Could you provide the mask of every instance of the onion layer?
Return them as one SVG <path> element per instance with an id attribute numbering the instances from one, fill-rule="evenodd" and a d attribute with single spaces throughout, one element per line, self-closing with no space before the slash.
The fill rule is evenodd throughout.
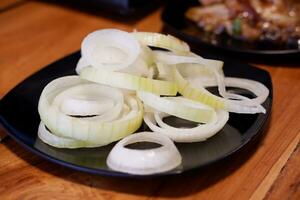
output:
<path id="1" fill-rule="evenodd" d="M 114 170 L 131 174 L 136 174 L 143 175 L 159 173 L 163 172 L 168 171 L 175 168 L 180 164 L 182 159 L 180 154 L 172 141 L 167 137 L 163 135 L 157 133 L 149 132 L 141 132 L 129 136 L 123 139 L 116 144 L 109 154 L 107 160 L 107 164 L 110 168 Z M 130 149 L 125 146 L 137 142 L 151 142 L 160 144 L 161 146 L 157 148 L 147 149 L 137 150 L 139 149 Z"/>
<path id="2" fill-rule="evenodd" d="M 228 119 L 228 112 L 243 113 L 262 113 L 266 112 L 261 104 L 265 101 L 269 93 L 268 89 L 263 85 L 255 81 L 237 78 L 228 78 L 223 75 L 223 61 L 206 59 L 191 52 L 189 46 L 184 42 L 172 36 L 158 33 L 137 32 L 129 33 L 114 29 L 106 29 L 93 32 L 84 39 L 81 48 L 82 56 L 77 65 L 76 70 L 80 77 L 74 76 L 60 78 L 48 84 L 42 93 L 39 103 L 39 111 L 44 128 L 41 136 L 51 141 L 63 140 L 55 146 L 70 146 L 69 149 L 81 144 L 101 146 L 120 139 L 134 132 L 140 127 L 143 115 L 143 106 L 147 112 L 143 119 L 153 131 L 165 134 L 177 142 L 189 142 L 205 140 L 220 131 Z M 189 129 L 172 127 L 163 122 L 162 118 L 170 115 L 198 123 L 198 127 Z M 234 90 L 226 90 L 226 87 L 233 87 L 245 89 L 257 96 L 251 99 L 238 93 Z M 217 86 L 220 96 L 214 95 L 207 90 L 207 86 Z M 160 95 L 176 96 L 178 91 L 184 97 L 160 97 Z M 151 50 L 149 46 L 166 49 L 170 51 Z M 144 105 L 142 105 L 138 97 L 143 101 Z M 122 88 L 122 91 L 113 87 Z"/>
<path id="3" fill-rule="evenodd" d="M 136 39 L 132 35 L 127 32 L 115 29 L 104 29 L 102 30 L 94 31 L 84 38 L 81 47 L 81 51 L 82 55 L 92 66 L 97 67 L 103 68 L 107 70 L 119 70 L 127 67 L 130 65 L 136 60 L 140 53 L 140 45 Z"/>
<path id="4" fill-rule="evenodd" d="M 38 130 L 38 137 L 45 143 L 52 146 L 59 148 L 68 148 L 72 149 L 77 148 L 91 148 L 99 146 L 98 144 L 95 144 L 84 141 L 68 138 L 60 137 L 53 134 L 46 128 L 43 122 L 40 122 L 40 124 Z"/>
<path id="5" fill-rule="evenodd" d="M 77 76 L 67 76 L 56 79 L 48 84 L 44 89 L 40 97 L 38 109 L 42 121 L 52 133 L 60 137 L 69 138 L 95 144 L 102 146 L 118 140 L 134 132 L 141 126 L 143 111 L 141 103 L 136 97 L 129 95 L 124 95 L 121 91 L 117 89 L 88 82 L 81 79 Z M 88 113 L 91 109 L 89 103 L 92 102 L 104 103 L 105 106 L 113 104 L 113 106 L 109 109 L 102 108 L 95 112 Z M 69 103 L 70 104 L 78 103 L 78 98 L 81 103 L 81 106 L 84 101 L 85 107 L 78 110 L 78 105 L 73 105 L 65 106 Z M 70 115 L 72 112 L 76 112 L 76 116 Z M 69 109 L 73 107 L 75 110 Z M 95 106 L 93 103 L 91 107 Z"/>
<path id="6" fill-rule="evenodd" d="M 201 123 L 205 123 L 209 122 L 213 119 L 215 114 L 214 109 L 206 105 L 199 103 L 180 97 L 165 97 L 163 98 L 158 96 L 151 93 L 143 92 L 138 92 L 138 96 L 143 102 L 145 104 L 153 108 L 158 111 L 162 112 L 184 119 L 192 121 Z"/>
<path id="7" fill-rule="evenodd" d="M 245 89 L 250 91 L 254 93 L 257 97 L 253 99 L 248 98 L 240 95 L 234 94 L 231 98 L 239 98 L 235 100 L 226 98 L 222 98 L 213 94 L 206 90 L 204 84 L 203 86 L 203 81 L 199 80 L 202 78 L 191 79 L 195 81 L 191 82 L 187 80 L 180 74 L 176 68 L 173 68 L 173 76 L 178 86 L 178 90 L 180 94 L 187 98 L 204 103 L 213 107 L 217 109 L 224 109 L 230 112 L 251 114 L 258 113 L 265 113 L 265 109 L 260 105 L 267 97 L 269 93 L 268 89 L 262 84 L 256 81 L 244 79 L 236 78 L 225 78 L 224 86 L 230 87 L 231 86 Z M 210 79 L 211 83 L 208 85 L 217 85 L 217 79 Z"/>
<path id="8" fill-rule="evenodd" d="M 194 128 L 176 128 L 169 125 L 163 122 L 163 118 L 169 116 L 169 114 L 158 112 L 150 113 L 145 113 L 144 118 L 145 122 L 152 131 L 164 134 L 176 142 L 196 142 L 203 141 L 211 137 L 220 131 L 225 125 L 229 118 L 229 112 L 222 110 L 217 110 L 216 113 L 216 117 L 211 121 L 205 124 L 198 124 L 198 126 Z"/>
<path id="9" fill-rule="evenodd" d="M 158 80 L 136 76 L 124 73 L 116 72 L 94 68 L 95 67 L 87 67 L 81 70 L 80 77 L 82 78 L 91 81 L 120 88 L 132 90 L 139 90 L 143 91 L 150 92 L 161 95 L 176 95 L 177 91 L 177 87 L 174 82 Z"/>
<path id="10" fill-rule="evenodd" d="M 149 46 L 162 48 L 167 49 L 171 51 L 178 52 L 188 52 L 191 50 L 190 49 L 187 43 L 184 42 L 175 37 L 170 35 L 166 35 L 158 33 L 144 32 L 132 32 L 133 35 L 141 44 Z"/>

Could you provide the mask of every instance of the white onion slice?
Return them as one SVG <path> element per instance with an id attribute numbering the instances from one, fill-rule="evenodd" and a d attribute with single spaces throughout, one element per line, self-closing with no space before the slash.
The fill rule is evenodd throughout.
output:
<path id="1" fill-rule="evenodd" d="M 178 55 L 172 52 L 160 51 L 161 50 L 156 50 L 152 52 L 157 62 L 161 62 L 169 65 L 173 65 L 185 63 L 195 64 L 199 64 L 204 66 L 205 67 L 210 67 L 211 69 L 215 69 L 219 71 L 223 66 L 223 62 L 218 60 L 207 59 L 203 58 L 202 57 L 192 53 L 188 54 L 190 55 L 184 56 Z"/>
<path id="2" fill-rule="evenodd" d="M 227 87 L 232 87 L 244 89 L 249 91 L 253 93 L 256 97 L 250 99 L 250 98 L 241 95 L 235 94 L 237 96 L 233 96 L 233 98 L 236 97 L 238 98 L 236 100 L 232 99 L 226 99 L 225 102 L 225 106 L 228 111 L 238 113 L 261 113 L 259 112 L 265 113 L 265 109 L 259 104 L 261 104 L 266 100 L 269 94 L 269 90 L 262 83 L 252 80 L 241 78 L 226 77 L 224 80 L 224 85 Z M 203 87 L 210 86 L 215 86 L 218 84 L 212 79 L 209 81 L 204 82 L 197 78 L 195 78 L 190 80 L 191 84 L 196 87 L 202 89 Z"/>
<path id="3" fill-rule="evenodd" d="M 101 85 L 88 82 L 81 79 L 77 76 L 67 76 L 56 79 L 48 84 L 44 89 L 40 97 L 38 110 L 42 121 L 52 133 L 60 137 L 73 139 L 95 144 L 102 146 L 118 140 L 136 131 L 140 126 L 142 121 L 143 109 L 141 103 L 136 97 L 129 95 L 124 95 L 120 90 L 106 86 Z M 112 103 L 115 105 L 110 109 L 101 109 L 96 112 L 91 111 L 95 104 L 89 105 L 90 101 L 94 102 L 100 99 L 99 104 L 103 103 L 103 98 L 106 99 L 103 104 L 106 105 Z M 78 98 L 78 94 L 80 98 L 79 105 L 85 104 L 87 107 L 91 106 L 91 108 L 77 108 Z M 70 116 L 70 111 L 74 112 L 84 117 L 78 117 Z M 97 116 L 90 116 L 95 114 Z"/>
<path id="4" fill-rule="evenodd" d="M 115 89 L 112 89 L 106 86 L 103 86 L 92 83 L 87 83 L 74 86 L 64 90 L 57 94 L 53 100 L 52 105 L 57 106 L 65 115 L 74 116 L 95 116 L 88 119 L 96 119 L 100 122 L 108 121 L 112 121 L 118 117 L 122 111 L 124 103 L 124 98 L 122 92 Z M 106 92 L 111 89 L 110 93 Z"/>
<path id="5" fill-rule="evenodd" d="M 177 55 L 171 52 L 159 51 L 155 51 L 154 55 L 158 62 L 161 62 L 168 65 L 175 65 L 180 73 L 182 73 L 182 76 L 190 78 L 195 76 L 202 77 L 203 75 L 207 76 L 214 76 L 217 81 L 218 89 L 221 96 L 229 98 L 240 98 L 239 95 L 232 94 L 227 92 L 225 88 L 224 81 L 224 75 L 222 69 L 223 65 L 222 61 L 207 59 L 202 58 L 202 57 L 195 54 L 191 53 L 187 56 Z M 162 68 L 160 63 L 158 67 Z M 165 67 L 165 71 L 166 69 L 168 67 Z"/>
<path id="6" fill-rule="evenodd" d="M 148 69 L 151 67 L 148 67 L 147 63 L 140 57 L 138 57 L 135 61 L 134 63 L 133 63 L 129 66 L 123 69 L 119 70 L 119 72 L 121 72 L 134 75 L 137 76 L 147 77 L 152 78 L 153 74 L 151 73 L 151 69 Z M 81 73 L 84 68 L 88 67 L 92 67 L 92 66 L 85 58 L 81 57 L 78 62 L 76 68 L 76 73 L 79 74 Z M 104 70 L 106 70 L 105 68 Z"/>
<path id="7" fill-rule="evenodd" d="M 118 71 L 138 76 L 145 77 L 151 77 L 152 79 L 151 73 L 147 64 L 141 57 L 138 57 L 133 64 L 132 64 L 126 68 Z"/>
<path id="8" fill-rule="evenodd" d="M 143 32 L 133 32 L 132 34 L 141 44 L 149 46 L 162 48 L 167 49 L 171 51 L 178 52 L 189 52 L 190 50 L 188 44 L 181 40 L 171 35 L 167 35 L 159 33 Z"/>
<path id="9" fill-rule="evenodd" d="M 161 80 L 173 81 L 172 75 L 171 77 L 170 75 L 172 72 L 172 67 L 170 67 L 170 66 L 160 62 L 156 62 L 155 65 L 158 72 L 158 76 L 157 78 Z"/>
<path id="10" fill-rule="evenodd" d="M 107 70 L 103 70 L 99 68 L 91 67 L 86 67 L 81 70 L 80 77 L 87 80 L 115 87 L 124 89 L 151 92 L 156 94 L 165 95 L 173 95 L 173 96 L 177 94 L 177 86 L 174 82 L 168 81 L 159 80 L 137 76 L 125 73 L 109 71 Z"/>
<path id="11" fill-rule="evenodd" d="M 60 137 L 53 134 L 47 130 L 43 122 L 40 122 L 40 124 L 38 130 L 38 137 L 45 143 L 52 146 L 59 148 L 67 148 L 71 149 L 78 148 L 89 148 L 101 146 L 101 144 L 99 145 L 87 142 L 69 138 Z"/>
<path id="12" fill-rule="evenodd" d="M 195 79 L 190 79 L 195 81 L 192 83 L 184 78 L 178 71 L 176 68 L 173 68 L 173 76 L 178 86 L 178 90 L 180 94 L 187 98 L 204 103 L 218 109 L 224 109 L 230 112 L 250 114 L 259 113 L 266 113 L 265 109 L 260 105 L 260 101 L 265 99 L 268 95 L 268 89 L 264 85 L 253 80 L 249 81 L 242 79 L 239 80 L 243 82 L 243 84 L 239 84 L 235 79 L 233 86 L 238 86 L 239 88 L 243 88 L 248 89 L 255 94 L 258 95 L 258 102 L 256 98 L 252 101 L 251 99 L 245 97 L 241 97 L 241 95 L 237 95 L 233 97 L 238 97 L 238 100 L 233 100 L 219 97 L 211 93 L 203 87 L 203 82 L 200 77 Z M 210 79 L 210 81 L 216 81 L 216 79 Z M 224 86 L 228 86 L 232 85 L 226 85 L 224 82 Z"/>
<path id="13" fill-rule="evenodd" d="M 182 64 L 176 64 L 176 67 L 177 69 L 183 77 L 188 78 L 196 78 L 200 76 L 202 78 L 200 79 L 207 78 L 215 79 L 215 75 L 214 72 L 211 67 L 196 63 L 184 63 Z M 220 71 L 222 71 L 222 68 L 221 68 L 217 70 Z M 169 65 L 170 70 L 172 70 L 172 69 Z M 219 72 L 221 73 L 223 72 Z"/>
<path id="14" fill-rule="evenodd" d="M 95 67 L 99 67 L 103 68 L 107 70 L 119 70 L 127 67 L 133 63 L 136 60 L 140 53 L 140 45 L 133 35 L 127 32 L 115 29 L 104 29 L 102 30 L 94 31 L 85 37 L 82 43 L 81 48 L 82 57 L 86 59 L 88 63 Z"/>
<path id="15" fill-rule="evenodd" d="M 185 56 L 177 55 L 171 52 L 159 51 L 155 51 L 154 54 L 157 61 L 164 63 L 168 65 L 178 65 L 177 67 L 180 73 L 186 74 L 182 76 L 186 77 L 191 77 L 198 76 L 202 77 L 204 75 L 202 74 L 207 75 L 214 76 L 217 81 L 218 88 L 219 92 L 222 97 L 233 98 L 240 98 L 240 96 L 238 95 L 232 94 L 227 92 L 225 88 L 224 81 L 224 75 L 222 70 L 223 64 L 223 62 L 221 61 L 209 59 L 205 59 L 193 53 L 191 53 L 187 56 Z M 199 68 L 195 70 L 195 67 Z M 194 71 L 194 74 L 190 73 Z"/>
<path id="16" fill-rule="evenodd" d="M 107 160 L 114 169 L 125 172 L 141 174 L 156 173 L 172 169 L 169 164 L 172 163 L 173 168 L 179 164 L 178 154 L 173 163 L 168 159 L 179 152 L 171 141 L 172 147 L 162 138 L 163 144 L 153 135 L 166 136 L 177 142 L 196 142 L 205 140 L 219 132 L 228 120 L 229 112 L 244 113 L 266 113 L 261 103 L 265 101 L 269 93 L 268 89 L 262 84 L 255 81 L 237 78 L 225 78 L 223 71 L 223 61 L 206 59 L 191 52 L 188 44 L 172 36 L 158 33 L 138 32 L 131 33 L 114 29 L 106 29 L 93 32 L 84 38 L 81 47 L 82 57 L 77 64 L 76 71 L 80 76 L 70 76 L 57 79 L 48 84 L 43 91 L 40 98 L 38 110 L 42 121 L 39 130 L 39 137 L 46 143 L 56 147 L 67 148 L 73 148 L 102 146 L 123 138 L 136 131 L 141 125 L 143 118 L 143 112 L 145 108 L 144 122 L 156 133 L 141 133 L 123 140 L 137 141 L 141 138 L 160 143 L 164 146 L 153 150 L 164 150 L 165 142 L 170 149 L 174 147 L 176 151 L 171 150 L 171 154 L 160 152 L 162 158 L 157 161 L 151 156 L 141 165 L 138 156 L 131 158 L 124 156 L 126 152 L 130 155 L 142 155 L 143 150 L 134 150 L 126 148 L 126 144 L 116 147 L 121 153 L 113 154 L 111 161 Z M 163 118 L 170 115 L 191 121 L 199 123 L 196 128 L 176 128 L 164 123 Z M 233 87 L 245 89 L 253 93 L 257 97 L 250 98 L 226 89 L 226 87 Z M 217 85 L 219 93 L 222 97 L 210 93 L 205 87 Z M 151 50 L 149 46 L 163 48 L 170 51 Z M 159 95 L 175 96 L 178 92 L 185 97 L 160 97 Z M 120 160 L 124 163 L 114 160 L 114 156 L 121 156 Z M 130 158 L 132 163 L 125 161 Z M 139 98 L 144 102 L 143 106 Z M 160 169 L 159 165 L 163 165 Z"/>
<path id="17" fill-rule="evenodd" d="M 90 66 L 90 64 L 85 58 L 81 57 L 78 62 L 76 66 L 75 70 L 77 74 L 80 74 L 81 70 L 86 67 Z"/>
<path id="18" fill-rule="evenodd" d="M 91 115 L 102 115 L 109 110 L 113 109 L 114 105 L 113 101 L 107 98 L 100 98 L 96 100 L 90 99 L 83 99 L 79 97 L 80 98 L 67 98 L 62 102 L 61 107 L 62 112 L 68 115 L 77 116 L 84 115 L 82 116 Z"/>
<path id="19" fill-rule="evenodd" d="M 167 113 L 174 116 L 188 120 L 201 123 L 205 123 L 209 122 L 215 117 L 215 113 L 214 109 L 206 105 L 199 103 L 180 97 L 160 97 L 154 94 L 146 92 L 139 91 L 137 94 L 139 98 L 143 101 L 143 103 L 161 112 Z"/>
<path id="20" fill-rule="evenodd" d="M 229 112 L 222 110 L 216 111 L 216 116 L 211 122 L 204 124 L 200 124 L 194 128 L 176 128 L 169 125 L 162 121 L 163 118 L 170 115 L 163 113 L 159 112 L 151 113 L 145 113 L 144 118 L 145 122 L 152 131 L 164 134 L 174 141 L 177 142 L 196 142 L 203 141 L 211 137 L 220 131 L 225 125 L 229 118 Z"/>
<path id="21" fill-rule="evenodd" d="M 149 132 L 141 132 L 129 136 L 124 138 L 116 144 L 109 154 L 107 160 L 107 164 L 111 169 L 122 172 L 132 174 L 143 175 L 159 173 L 171 170 L 179 166 L 182 160 L 181 156 L 179 152 L 173 142 L 167 137 L 163 135 L 157 133 Z M 139 150 L 137 149 L 130 149 L 125 146 L 137 142 L 151 142 L 160 144 L 161 146 L 157 148 Z"/>

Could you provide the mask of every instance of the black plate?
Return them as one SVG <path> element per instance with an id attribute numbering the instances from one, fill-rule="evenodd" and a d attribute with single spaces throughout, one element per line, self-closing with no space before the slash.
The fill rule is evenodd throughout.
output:
<path id="1" fill-rule="evenodd" d="M 179 0 L 174 0 L 169 3 L 165 8 L 162 14 L 162 19 L 164 23 L 164 31 L 176 36 L 184 40 L 197 49 L 203 49 L 202 53 L 209 52 L 209 54 L 224 56 L 225 53 L 229 54 L 225 56 L 234 56 L 234 59 L 236 59 L 237 55 L 242 56 L 247 58 L 251 58 L 255 57 L 256 61 L 261 58 L 267 58 L 272 57 L 272 59 L 280 57 L 280 59 L 287 57 L 295 59 L 300 56 L 300 50 L 295 47 L 291 48 L 285 47 L 279 47 L 274 44 L 270 43 L 254 43 L 238 40 L 233 38 L 228 35 L 224 34 L 220 35 L 217 39 L 217 42 L 213 43 L 205 36 L 205 32 L 198 28 L 195 23 L 192 22 L 185 17 L 185 13 L 188 8 L 192 6 L 200 6 L 199 2 L 194 0 L 181 1 Z M 278 57 L 274 57 L 275 54 Z"/>
<path id="2" fill-rule="evenodd" d="M 137 177 L 137 176 L 116 172 L 109 169 L 106 164 L 106 157 L 114 144 L 102 147 L 90 149 L 78 149 L 74 150 L 54 148 L 41 142 L 37 137 L 37 131 L 40 120 L 37 110 L 38 100 L 41 92 L 45 85 L 55 78 L 67 75 L 75 74 L 75 67 L 81 53 L 77 52 L 54 63 L 48 66 L 25 80 L 8 93 L 0 102 L 0 121 L 11 137 L 28 149 L 46 159 L 58 164 L 78 170 L 101 175 L 130 177 L 131 176 Z M 225 62 L 224 71 L 227 76 L 248 78 L 260 81 L 268 87 L 270 91 L 270 95 L 263 104 L 267 111 L 267 114 L 244 115 L 230 114 L 230 120 L 221 132 L 204 142 L 188 144 L 176 144 L 182 156 L 183 160 L 182 165 L 174 170 L 159 174 L 149 176 L 156 176 L 176 174 L 192 169 L 199 168 L 206 166 L 221 160 L 231 155 L 236 152 L 259 135 L 264 129 L 270 116 L 272 103 L 272 82 L 269 74 L 265 71 L 246 64 L 242 64 Z M 168 120 L 172 124 L 182 124 L 186 122 L 176 119 Z M 147 128 L 144 124 L 139 130 L 146 130 Z"/>

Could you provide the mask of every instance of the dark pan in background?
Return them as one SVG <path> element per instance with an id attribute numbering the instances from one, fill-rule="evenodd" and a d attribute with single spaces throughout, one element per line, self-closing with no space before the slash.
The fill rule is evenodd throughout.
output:
<path id="1" fill-rule="evenodd" d="M 289 65 L 300 64 L 300 49 L 293 49 L 283 48 L 281 49 L 269 43 L 268 44 L 262 43 L 249 43 L 235 39 L 226 34 L 220 35 L 216 43 L 212 43 L 211 41 L 205 39 L 205 32 L 198 28 L 196 24 L 185 18 L 185 13 L 188 8 L 192 6 L 201 6 L 197 0 L 175 0 L 173 1 L 169 1 L 162 13 L 162 19 L 164 23 L 163 32 L 171 34 L 189 43 L 193 50 L 202 55 L 214 58 L 219 58 L 243 61 L 246 61 L 258 63 L 266 63 L 275 65 L 280 64 Z"/>
<path id="2" fill-rule="evenodd" d="M 87 12 L 97 15 L 104 15 L 108 17 L 115 18 L 121 20 L 126 20 L 126 18 L 132 19 L 141 17 L 149 13 L 163 4 L 161 0 L 150 0 L 152 1 L 146 0 L 43 0 L 41 1 L 52 3 Z"/>

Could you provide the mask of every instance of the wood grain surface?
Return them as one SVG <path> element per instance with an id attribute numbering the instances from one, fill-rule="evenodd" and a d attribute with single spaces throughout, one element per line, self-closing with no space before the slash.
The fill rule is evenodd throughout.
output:
<path id="1" fill-rule="evenodd" d="M 184 174 L 174 177 L 140 180 L 131 180 L 96 176 L 71 170 L 46 161 L 29 152 L 8 137 L 0 142 L 0 199 L 101 199 L 105 200 L 154 199 L 223 199 L 300 199 L 300 152 L 299 148 L 300 130 L 300 61 L 298 66 L 271 66 L 259 65 L 259 67 L 270 72 L 273 81 L 274 93 L 272 116 L 267 132 L 259 142 L 235 155 L 230 159 L 212 166 L 207 169 Z M 79 49 L 81 41 L 86 34 L 94 30 L 104 28 L 117 28 L 129 31 L 134 30 L 160 32 L 163 26 L 160 18 L 161 8 L 148 15 L 136 20 L 118 20 L 99 14 L 89 14 L 82 11 L 43 2 L 31 1 L 22 4 L 0 13 L 0 98 L 24 79 L 44 66 Z M 6 134 L 0 128 L 0 135 Z"/>
<path id="2" fill-rule="evenodd" d="M 0 12 L 3 12 L 7 10 L 11 9 L 20 5 L 23 3 L 25 3 L 25 1 L 23 0 L 1 0 L 0 3 Z"/>

